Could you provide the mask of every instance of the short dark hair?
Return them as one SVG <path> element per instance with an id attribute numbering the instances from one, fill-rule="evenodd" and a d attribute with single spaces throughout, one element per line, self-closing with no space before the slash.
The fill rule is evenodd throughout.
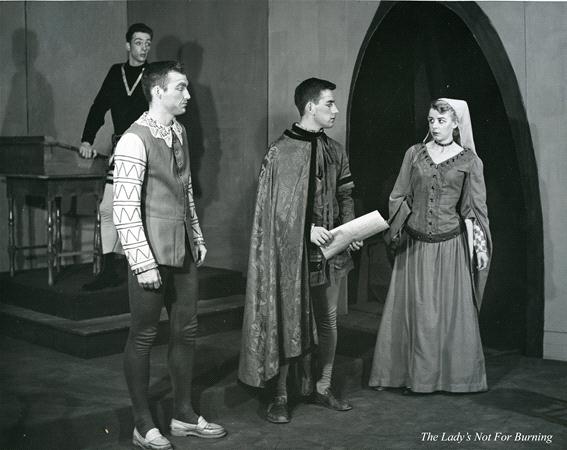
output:
<path id="1" fill-rule="evenodd" d="M 167 78 L 169 73 L 173 71 L 182 74 L 186 74 L 181 64 L 176 61 L 160 61 L 156 62 L 150 63 L 145 68 L 142 79 L 142 89 L 149 104 L 152 99 L 151 91 L 153 87 L 158 86 L 165 90 L 167 86 Z"/>
<path id="2" fill-rule="evenodd" d="M 295 90 L 294 101 L 300 115 L 303 116 L 307 103 L 311 102 L 316 102 L 320 99 L 322 90 L 334 90 L 337 86 L 333 83 L 326 80 L 315 78 L 309 78 L 300 83 Z"/>
<path id="3" fill-rule="evenodd" d="M 143 23 L 133 23 L 128 29 L 125 35 L 126 41 L 126 42 L 130 43 L 132 38 L 134 34 L 134 33 L 139 32 L 145 33 L 150 35 L 150 38 L 154 39 L 153 38 L 153 30 L 148 26 Z"/>

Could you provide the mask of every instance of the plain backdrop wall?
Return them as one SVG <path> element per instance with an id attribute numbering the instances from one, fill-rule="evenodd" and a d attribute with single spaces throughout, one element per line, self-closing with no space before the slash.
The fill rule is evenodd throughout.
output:
<path id="1" fill-rule="evenodd" d="M 198 190 L 197 209 L 208 249 L 207 265 L 246 271 L 257 175 L 266 146 L 266 126 L 268 55 L 267 51 L 268 3 L 264 0 L 198 0 L 189 2 L 142 2 L 132 1 L 128 3 L 128 17 L 131 22 L 145 22 L 155 30 L 151 60 L 178 59 L 184 64 L 190 83 L 191 102 L 186 116 L 179 119 L 188 128 L 193 178 Z"/>
<path id="2" fill-rule="evenodd" d="M 0 134 L 5 135 L 27 135 L 26 105 L 27 101 L 26 95 L 25 58 L 25 40 L 18 37 L 25 31 L 25 12 L 23 3 L 10 3 L 2 2 L 0 6 L 0 40 L 4 45 L 0 45 L 0 57 L 3 63 L 0 72 Z M 0 178 L 0 238 L 0 271 L 8 270 L 8 258 L 7 247 L 8 225 L 6 191 L 5 179 Z M 12 108 L 7 109 L 9 102 Z"/>
<path id="3" fill-rule="evenodd" d="M 189 2 L 172 1 L 152 2 L 128 1 L 128 18 L 131 23 L 140 21 L 149 24 L 155 31 L 150 60 L 178 59 L 184 64 L 190 83 L 191 99 L 187 115 L 179 119 L 188 128 L 194 183 L 200 193 L 196 199 L 198 212 L 208 249 L 206 265 L 246 271 L 257 176 L 267 142 L 266 132 L 268 57 L 267 49 L 268 35 L 268 3 L 264 0 L 196 0 Z"/>
<path id="4" fill-rule="evenodd" d="M 567 141 L 567 87 L 565 83 L 567 71 L 567 50 L 564 43 L 567 38 L 567 4 L 563 2 L 479 2 L 480 6 L 490 19 L 501 38 L 515 71 L 521 90 L 528 117 L 538 169 L 544 232 L 545 291 L 544 348 L 544 358 L 567 360 L 567 263 L 567 242 L 564 238 L 564 228 L 567 223 L 567 198 L 565 194 L 567 187 L 567 153 L 564 149 Z"/>
<path id="5" fill-rule="evenodd" d="M 111 63 L 125 60 L 126 3 L 121 2 L 97 1 L 93 2 L 0 2 L 0 27 L 2 66 L 0 73 L 0 135 L 5 136 L 30 135 L 46 135 L 78 146 L 88 110 Z M 17 234 L 24 243 L 46 243 L 45 224 L 45 210 L 39 201 L 32 201 L 22 211 L 21 220 L 17 222 Z M 4 178 L 0 182 L 0 271 L 8 271 L 7 236 L 7 205 Z M 17 254 L 18 267 L 43 266 L 46 260 L 43 251 L 34 253 L 37 257 L 31 260 L 26 257 L 30 252 Z M 83 247 L 92 246 L 93 218 L 87 217 L 81 221 Z M 110 120 L 107 116 L 107 122 L 94 144 L 103 151 L 108 150 L 111 131 Z M 79 212 L 90 214 L 96 210 L 93 199 L 85 199 Z M 69 236 L 70 230 L 68 226 L 63 229 L 64 236 Z M 63 212 L 69 207 L 67 202 L 63 204 Z"/>
<path id="6" fill-rule="evenodd" d="M 526 67 L 527 85 L 526 102 L 539 172 L 540 190 L 542 201 L 544 232 L 545 271 L 545 294 L 544 357 L 549 358 L 567 360 L 567 241 L 565 237 L 565 226 L 567 222 L 567 171 L 567 154 L 565 147 L 567 139 L 567 86 L 565 82 L 567 75 L 567 49 L 564 44 L 567 38 L 567 4 L 563 2 L 538 4 L 530 3 L 526 5 L 525 15 L 526 25 Z"/>
<path id="7" fill-rule="evenodd" d="M 567 91 L 565 81 L 567 70 L 566 48 L 563 44 L 567 39 L 567 4 L 563 2 L 478 2 L 500 36 L 517 77 L 530 124 L 538 170 L 543 211 L 545 264 L 545 326 L 544 357 L 567 360 L 567 241 L 563 237 L 563 229 L 567 221 L 566 195 L 567 179 L 564 174 L 567 163 L 567 153 L 564 149 L 567 138 Z M 337 102 L 343 113 L 330 134 L 344 143 L 346 124 L 345 112 L 354 63 L 364 36 L 380 3 L 376 1 L 319 0 L 306 1 L 270 0 L 270 51 L 268 132 L 270 139 L 275 139 L 287 124 L 296 119 L 291 93 L 298 82 L 309 76 L 321 76 L 337 82 Z"/>
<path id="8" fill-rule="evenodd" d="M 87 111 L 110 64 L 124 59 L 123 34 L 127 23 L 143 20 L 157 31 L 150 60 L 179 57 L 189 65 L 197 117 L 192 126 L 195 160 L 201 192 L 199 207 L 210 252 L 208 264 L 245 270 L 257 172 L 267 145 L 297 118 L 292 95 L 296 84 L 310 76 L 322 76 L 337 83 L 337 100 L 341 115 L 330 135 L 344 143 L 346 131 L 346 108 L 354 64 L 367 30 L 379 5 L 379 0 L 194 0 L 190 2 L 0 2 L 0 26 L 2 66 L 0 73 L 0 123 L 2 135 L 53 133 L 57 138 L 78 144 Z M 563 2 L 478 2 L 500 36 L 515 71 L 529 119 L 538 168 L 543 211 L 545 260 L 545 357 L 567 360 L 567 247 L 563 229 L 567 222 L 566 187 L 567 96 L 566 77 L 567 4 Z M 0 236 L 6 236 L 7 218 L 4 185 L 0 183 Z M 0 238 L 0 270 L 7 270 L 6 240 Z M 102 134 L 100 147 L 109 135 Z M 21 42 L 21 34 L 26 35 L 27 44 Z"/>
<path id="9" fill-rule="evenodd" d="M 303 80 L 312 77 L 324 78 L 335 83 L 337 87 L 335 94 L 339 115 L 333 129 L 327 133 L 341 143 L 345 143 L 348 96 L 355 62 L 364 38 L 380 2 L 378 1 L 318 0 L 269 0 L 269 88 L 268 129 L 269 140 L 273 141 L 299 117 L 293 101 L 294 88 Z"/>
<path id="10" fill-rule="evenodd" d="M 78 145 L 88 110 L 111 64 L 126 60 L 124 33 L 128 25 L 135 22 L 145 22 L 156 31 L 149 60 L 179 59 L 185 64 L 191 83 L 192 99 L 188 115 L 179 119 L 188 127 L 199 213 L 209 249 L 208 265 L 246 270 L 249 237 L 256 179 L 266 146 L 268 2 L 263 0 L 232 0 L 214 1 L 198 0 L 190 2 L 173 1 L 155 2 L 0 2 L 0 31 L 4 45 L 1 49 L 4 63 L 0 76 L 0 122 L 2 135 L 48 135 L 67 143 Z M 26 206 L 18 228 L 18 235 L 24 242 L 41 243 L 45 241 L 45 210 L 35 201 L 35 207 Z M 104 152 L 108 151 L 112 129 L 109 114 L 107 123 L 97 136 L 95 146 Z M 7 236 L 7 206 L 4 181 L 0 187 L 0 233 Z M 8 270 L 7 239 L 0 239 L 0 271 Z M 92 219 L 83 222 L 84 248 L 92 244 Z M 82 202 L 83 212 L 94 212 L 94 202 Z M 37 252 L 34 266 L 46 265 L 42 252 Z M 17 267 L 30 267 L 30 262 L 20 254 Z"/>

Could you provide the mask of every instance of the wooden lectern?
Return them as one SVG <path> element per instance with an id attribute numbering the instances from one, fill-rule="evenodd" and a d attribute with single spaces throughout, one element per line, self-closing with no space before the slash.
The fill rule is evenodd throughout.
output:
<path id="1" fill-rule="evenodd" d="M 54 271 L 60 269 L 61 257 L 74 256 L 87 252 L 75 251 L 63 252 L 61 229 L 61 199 L 65 196 L 95 195 L 97 207 L 95 226 L 93 258 L 95 274 L 100 270 L 101 258 L 99 199 L 103 191 L 106 171 L 108 166 L 107 157 L 101 156 L 94 159 L 82 159 L 78 153 L 78 148 L 54 140 L 43 136 L 24 136 L 20 137 L 0 137 L 0 175 L 6 177 L 9 212 L 9 222 L 8 245 L 10 268 L 10 275 L 14 276 L 16 251 L 34 248 L 47 248 L 48 270 L 48 285 L 54 285 Z M 47 209 L 46 214 L 47 244 L 34 246 L 17 246 L 15 239 L 15 219 L 14 208 L 15 202 L 24 203 L 26 196 L 37 196 L 46 198 Z"/>

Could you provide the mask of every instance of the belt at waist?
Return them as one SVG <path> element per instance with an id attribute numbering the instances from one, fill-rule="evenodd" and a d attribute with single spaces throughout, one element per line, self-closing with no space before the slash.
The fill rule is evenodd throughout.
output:
<path id="1" fill-rule="evenodd" d="M 433 243 L 437 242 L 441 242 L 449 240 L 463 233 L 466 229 L 464 222 L 462 222 L 455 228 L 447 232 L 439 234 L 433 234 L 423 233 L 413 229 L 406 225 L 404 229 L 408 234 L 411 237 L 416 240 Z"/>

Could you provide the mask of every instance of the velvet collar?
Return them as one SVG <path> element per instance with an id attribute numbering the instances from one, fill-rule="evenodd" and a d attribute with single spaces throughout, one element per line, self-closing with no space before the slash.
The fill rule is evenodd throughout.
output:
<path id="1" fill-rule="evenodd" d="M 320 137 L 324 137 L 326 136 L 323 129 L 317 132 L 313 132 L 306 130 L 302 128 L 295 122 L 292 126 L 291 130 L 286 130 L 284 134 L 291 138 L 296 139 L 307 141 L 311 141 L 315 140 Z"/>

